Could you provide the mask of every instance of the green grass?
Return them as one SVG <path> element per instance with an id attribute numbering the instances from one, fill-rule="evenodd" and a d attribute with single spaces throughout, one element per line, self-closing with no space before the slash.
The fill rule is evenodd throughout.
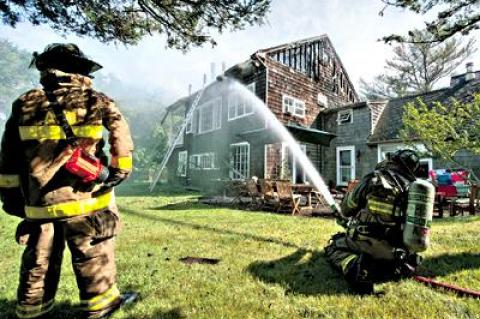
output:
<path id="1" fill-rule="evenodd" d="M 137 290 L 143 298 L 134 307 L 120 311 L 116 318 L 348 318 L 480 318 L 480 304 L 478 300 L 457 297 L 451 293 L 432 289 L 410 280 L 376 285 L 377 295 L 362 297 L 354 295 L 343 280 L 325 261 L 322 248 L 332 234 L 341 229 L 331 219 L 295 217 L 257 212 L 248 212 L 197 204 L 193 194 L 176 193 L 167 195 L 141 196 L 139 189 L 128 185 L 117 191 L 117 201 L 122 212 L 123 230 L 117 241 L 117 263 L 120 288 Z M 428 272 L 438 275 L 437 279 L 480 291 L 480 247 L 478 243 L 480 232 L 480 217 L 441 220 L 434 222 L 431 249 L 424 254 L 426 258 L 424 266 Z M 0 284 L 0 318 L 7 318 L 13 314 L 19 265 L 22 248 L 14 242 L 14 232 L 18 219 L 0 214 L 0 269 L 3 274 Z M 63 270 L 56 308 L 51 318 L 80 318 L 72 306 L 79 300 L 68 252 L 63 265 Z M 218 265 L 185 265 L 178 260 L 186 256 L 220 258 Z"/>

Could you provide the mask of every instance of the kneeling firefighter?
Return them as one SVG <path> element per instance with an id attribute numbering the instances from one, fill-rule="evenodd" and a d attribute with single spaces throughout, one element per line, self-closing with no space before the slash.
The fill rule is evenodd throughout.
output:
<path id="1" fill-rule="evenodd" d="M 34 53 L 31 66 L 35 66 L 40 72 L 42 88 L 29 91 L 21 96 L 13 103 L 11 115 L 6 124 L 0 152 L 0 194 L 5 212 L 24 219 L 17 228 L 17 242 L 27 245 L 22 256 L 16 313 L 18 318 L 48 318 L 53 305 L 60 275 L 63 252 L 66 242 L 70 250 L 82 306 L 88 319 L 105 318 L 126 302 L 135 299 L 136 294 L 120 294 L 116 284 L 116 270 L 114 258 L 114 238 L 119 228 L 119 215 L 114 199 L 113 188 L 126 178 L 132 170 L 132 155 L 133 145 L 128 126 L 123 116 L 110 98 L 92 89 L 91 74 L 101 68 L 99 64 L 89 59 L 73 44 L 51 44 L 40 54 Z M 103 134 L 104 126 L 108 131 L 111 159 L 110 164 L 102 149 L 104 145 Z"/>
<path id="2" fill-rule="evenodd" d="M 349 283 L 358 293 L 365 294 L 372 293 L 374 282 L 410 276 L 421 262 L 421 258 L 417 253 L 426 250 L 429 244 L 429 229 L 432 219 L 434 195 L 434 188 L 428 181 L 416 179 L 414 174 L 419 166 L 419 157 L 414 151 L 405 149 L 397 151 L 384 161 L 378 164 L 373 172 L 365 176 L 361 182 L 351 192 L 347 193 L 341 204 L 340 223 L 347 231 L 333 236 L 325 249 L 326 257 L 334 267 L 341 271 Z"/>

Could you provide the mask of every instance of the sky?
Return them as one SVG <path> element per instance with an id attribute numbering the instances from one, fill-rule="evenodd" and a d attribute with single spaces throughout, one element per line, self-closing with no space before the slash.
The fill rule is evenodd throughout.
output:
<path id="1" fill-rule="evenodd" d="M 201 87 L 204 73 L 210 76 L 210 64 L 216 62 L 216 70 L 220 73 L 222 62 L 226 62 L 227 68 L 246 59 L 257 50 L 326 33 L 331 40 L 357 90 L 360 77 L 368 80 L 383 72 L 385 60 L 391 56 L 392 47 L 377 40 L 383 36 L 393 33 L 403 34 L 415 27 L 422 27 L 427 17 L 389 7 L 382 18 L 378 13 L 384 8 L 381 0 L 273 0 L 271 10 L 264 25 L 249 27 L 244 30 L 220 35 L 214 35 L 218 45 L 213 48 L 209 45 L 191 50 L 186 53 L 166 48 L 165 37 L 158 35 L 144 39 L 136 46 L 126 47 L 122 45 L 107 45 L 96 40 L 69 35 L 63 37 L 47 27 L 34 27 L 28 24 L 20 24 L 14 29 L 4 25 L 0 25 L 0 37 L 8 39 L 20 48 L 32 51 L 42 51 L 47 44 L 53 42 L 76 42 L 85 53 L 104 66 L 104 72 L 113 74 L 134 87 L 140 87 L 164 92 L 166 104 L 188 93 L 189 84 L 192 84 L 194 90 Z M 470 60 L 474 62 L 477 69 L 480 64 L 480 52 L 476 52 Z M 439 84 L 448 86 L 448 78 Z M 463 74 L 464 66 L 460 66 L 458 72 Z M 474 36 L 479 37 L 479 31 Z"/>

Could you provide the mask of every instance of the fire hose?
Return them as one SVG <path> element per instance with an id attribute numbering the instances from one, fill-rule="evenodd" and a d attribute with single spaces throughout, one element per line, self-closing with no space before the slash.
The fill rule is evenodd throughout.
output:
<path id="1" fill-rule="evenodd" d="M 430 278 L 417 275 L 412 278 L 416 281 L 424 284 L 433 288 L 440 288 L 444 289 L 448 291 L 451 291 L 461 296 L 477 298 L 480 298 L 480 291 L 478 291 L 466 288 L 459 287 L 448 283 L 440 282 Z"/>

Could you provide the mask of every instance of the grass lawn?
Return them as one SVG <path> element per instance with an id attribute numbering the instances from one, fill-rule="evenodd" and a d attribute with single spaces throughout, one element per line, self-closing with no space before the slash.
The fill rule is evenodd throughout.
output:
<path id="1" fill-rule="evenodd" d="M 143 298 L 134 307 L 120 311 L 116 318 L 348 318 L 480 318 L 480 301 L 458 297 L 450 293 L 432 289 L 410 280 L 377 285 L 375 296 L 360 297 L 353 294 L 342 279 L 325 261 L 322 248 L 332 234 L 341 229 L 331 219 L 295 217 L 258 212 L 248 212 L 197 204 L 192 195 L 170 193 L 164 196 L 142 196 L 142 192 L 127 186 L 117 192 L 117 201 L 122 213 L 124 228 L 117 241 L 117 263 L 120 288 L 137 290 Z M 480 291 L 480 217 L 434 220 L 431 249 L 425 253 L 424 268 L 437 275 L 437 279 Z M 22 248 L 14 242 L 14 233 L 18 219 L 0 213 L 0 269 L 3 274 L 0 284 L 0 318 L 8 318 L 13 314 L 19 265 Z M 57 304 L 51 318 L 79 318 L 79 313 L 70 305 L 78 302 L 78 294 L 68 252 L 64 262 Z M 185 265 L 178 259 L 186 256 L 220 258 L 218 265 Z"/>

